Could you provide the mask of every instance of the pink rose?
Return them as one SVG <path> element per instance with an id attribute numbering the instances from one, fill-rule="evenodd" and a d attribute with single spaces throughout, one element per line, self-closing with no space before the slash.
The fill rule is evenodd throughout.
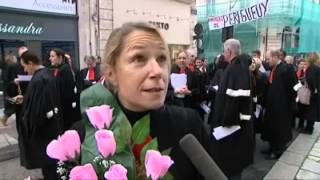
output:
<path id="1" fill-rule="evenodd" d="M 110 155 L 114 155 L 116 151 L 116 142 L 112 131 L 103 129 L 101 130 L 96 131 L 95 136 L 96 141 L 99 152 L 103 155 L 102 156 L 106 158 L 110 156 Z"/>
<path id="2" fill-rule="evenodd" d="M 160 153 L 160 152 L 153 150 L 148 150 L 145 157 L 145 165 L 146 169 L 147 177 L 150 177 L 151 175 L 152 180 L 155 180 L 160 178 L 164 176 L 167 172 L 170 166 L 174 163 L 169 156 L 164 155 L 163 157 Z"/>
<path id="3" fill-rule="evenodd" d="M 74 159 L 79 153 L 80 155 L 80 144 L 81 146 L 80 138 L 76 130 L 68 130 L 61 136 L 59 136 L 57 140 L 52 140 L 47 146 L 47 147 L 46 151 L 48 156 L 54 159 L 65 161 L 72 159 Z"/>
<path id="4" fill-rule="evenodd" d="M 95 106 L 90 108 L 86 110 L 86 112 L 91 123 L 94 127 L 98 129 L 109 128 L 111 124 L 112 120 L 112 113 L 113 109 L 109 108 L 111 107 L 107 105 L 103 105 L 99 106 Z"/>
<path id="5" fill-rule="evenodd" d="M 125 180 L 129 179 L 127 177 L 127 169 L 121 165 L 120 164 L 116 164 L 112 166 L 111 166 L 108 171 L 104 174 L 104 177 L 108 180 Z"/>
<path id="6" fill-rule="evenodd" d="M 70 180 L 98 180 L 98 178 L 94 169 L 92 165 L 90 164 L 86 164 L 82 166 L 77 166 L 72 169 L 69 176 Z"/>

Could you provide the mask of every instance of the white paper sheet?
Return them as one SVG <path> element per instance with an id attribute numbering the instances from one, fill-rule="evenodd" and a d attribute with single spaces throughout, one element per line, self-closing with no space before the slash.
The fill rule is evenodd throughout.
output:
<path id="1" fill-rule="evenodd" d="M 21 81 L 30 81 L 32 79 L 32 75 L 18 75 L 18 80 Z"/>
<path id="2" fill-rule="evenodd" d="M 216 128 L 215 127 L 213 132 L 214 133 L 212 133 L 216 140 L 219 140 L 224 138 L 232 134 L 240 129 L 240 126 L 238 125 L 234 126 L 226 127 L 220 126 Z"/>
<path id="3" fill-rule="evenodd" d="M 187 75 L 185 74 L 180 74 L 172 73 L 170 76 L 171 83 L 172 87 L 176 90 L 178 90 L 187 85 Z"/>

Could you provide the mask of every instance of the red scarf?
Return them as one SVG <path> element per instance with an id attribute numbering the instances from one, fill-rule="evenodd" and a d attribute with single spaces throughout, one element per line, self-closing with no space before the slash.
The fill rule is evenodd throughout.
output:
<path id="1" fill-rule="evenodd" d="M 271 74 L 270 72 L 269 79 L 268 80 L 271 85 L 273 80 L 275 70 L 276 68 L 276 67 L 275 65 L 272 69 Z"/>
<path id="2" fill-rule="evenodd" d="M 56 67 L 53 71 L 53 76 L 56 77 L 57 77 L 59 73 L 59 69 L 57 68 Z"/>
<path id="3" fill-rule="evenodd" d="M 95 73 L 94 68 L 89 68 L 88 71 L 89 75 L 88 73 L 88 77 L 89 81 L 94 81 L 95 79 Z"/>

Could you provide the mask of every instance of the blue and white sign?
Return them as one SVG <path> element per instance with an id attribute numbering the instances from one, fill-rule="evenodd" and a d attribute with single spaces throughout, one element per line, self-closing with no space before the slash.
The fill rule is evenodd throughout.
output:
<path id="1" fill-rule="evenodd" d="M 268 12 L 268 4 L 269 0 L 263 0 L 258 3 L 246 8 L 231 12 L 218 16 L 213 17 L 209 17 L 208 21 L 210 30 L 223 29 L 221 28 L 232 26 L 239 24 L 253 21 L 262 18 L 266 16 Z"/>

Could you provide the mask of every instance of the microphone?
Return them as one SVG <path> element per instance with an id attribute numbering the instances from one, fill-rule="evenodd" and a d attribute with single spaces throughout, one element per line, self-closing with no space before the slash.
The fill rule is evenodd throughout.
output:
<path id="1" fill-rule="evenodd" d="M 212 159 L 196 138 L 191 134 L 186 134 L 179 142 L 179 144 L 181 148 L 186 154 L 198 171 L 206 180 L 212 180 L 216 179 L 221 180 L 228 180 L 228 179 L 217 165 Z"/>

